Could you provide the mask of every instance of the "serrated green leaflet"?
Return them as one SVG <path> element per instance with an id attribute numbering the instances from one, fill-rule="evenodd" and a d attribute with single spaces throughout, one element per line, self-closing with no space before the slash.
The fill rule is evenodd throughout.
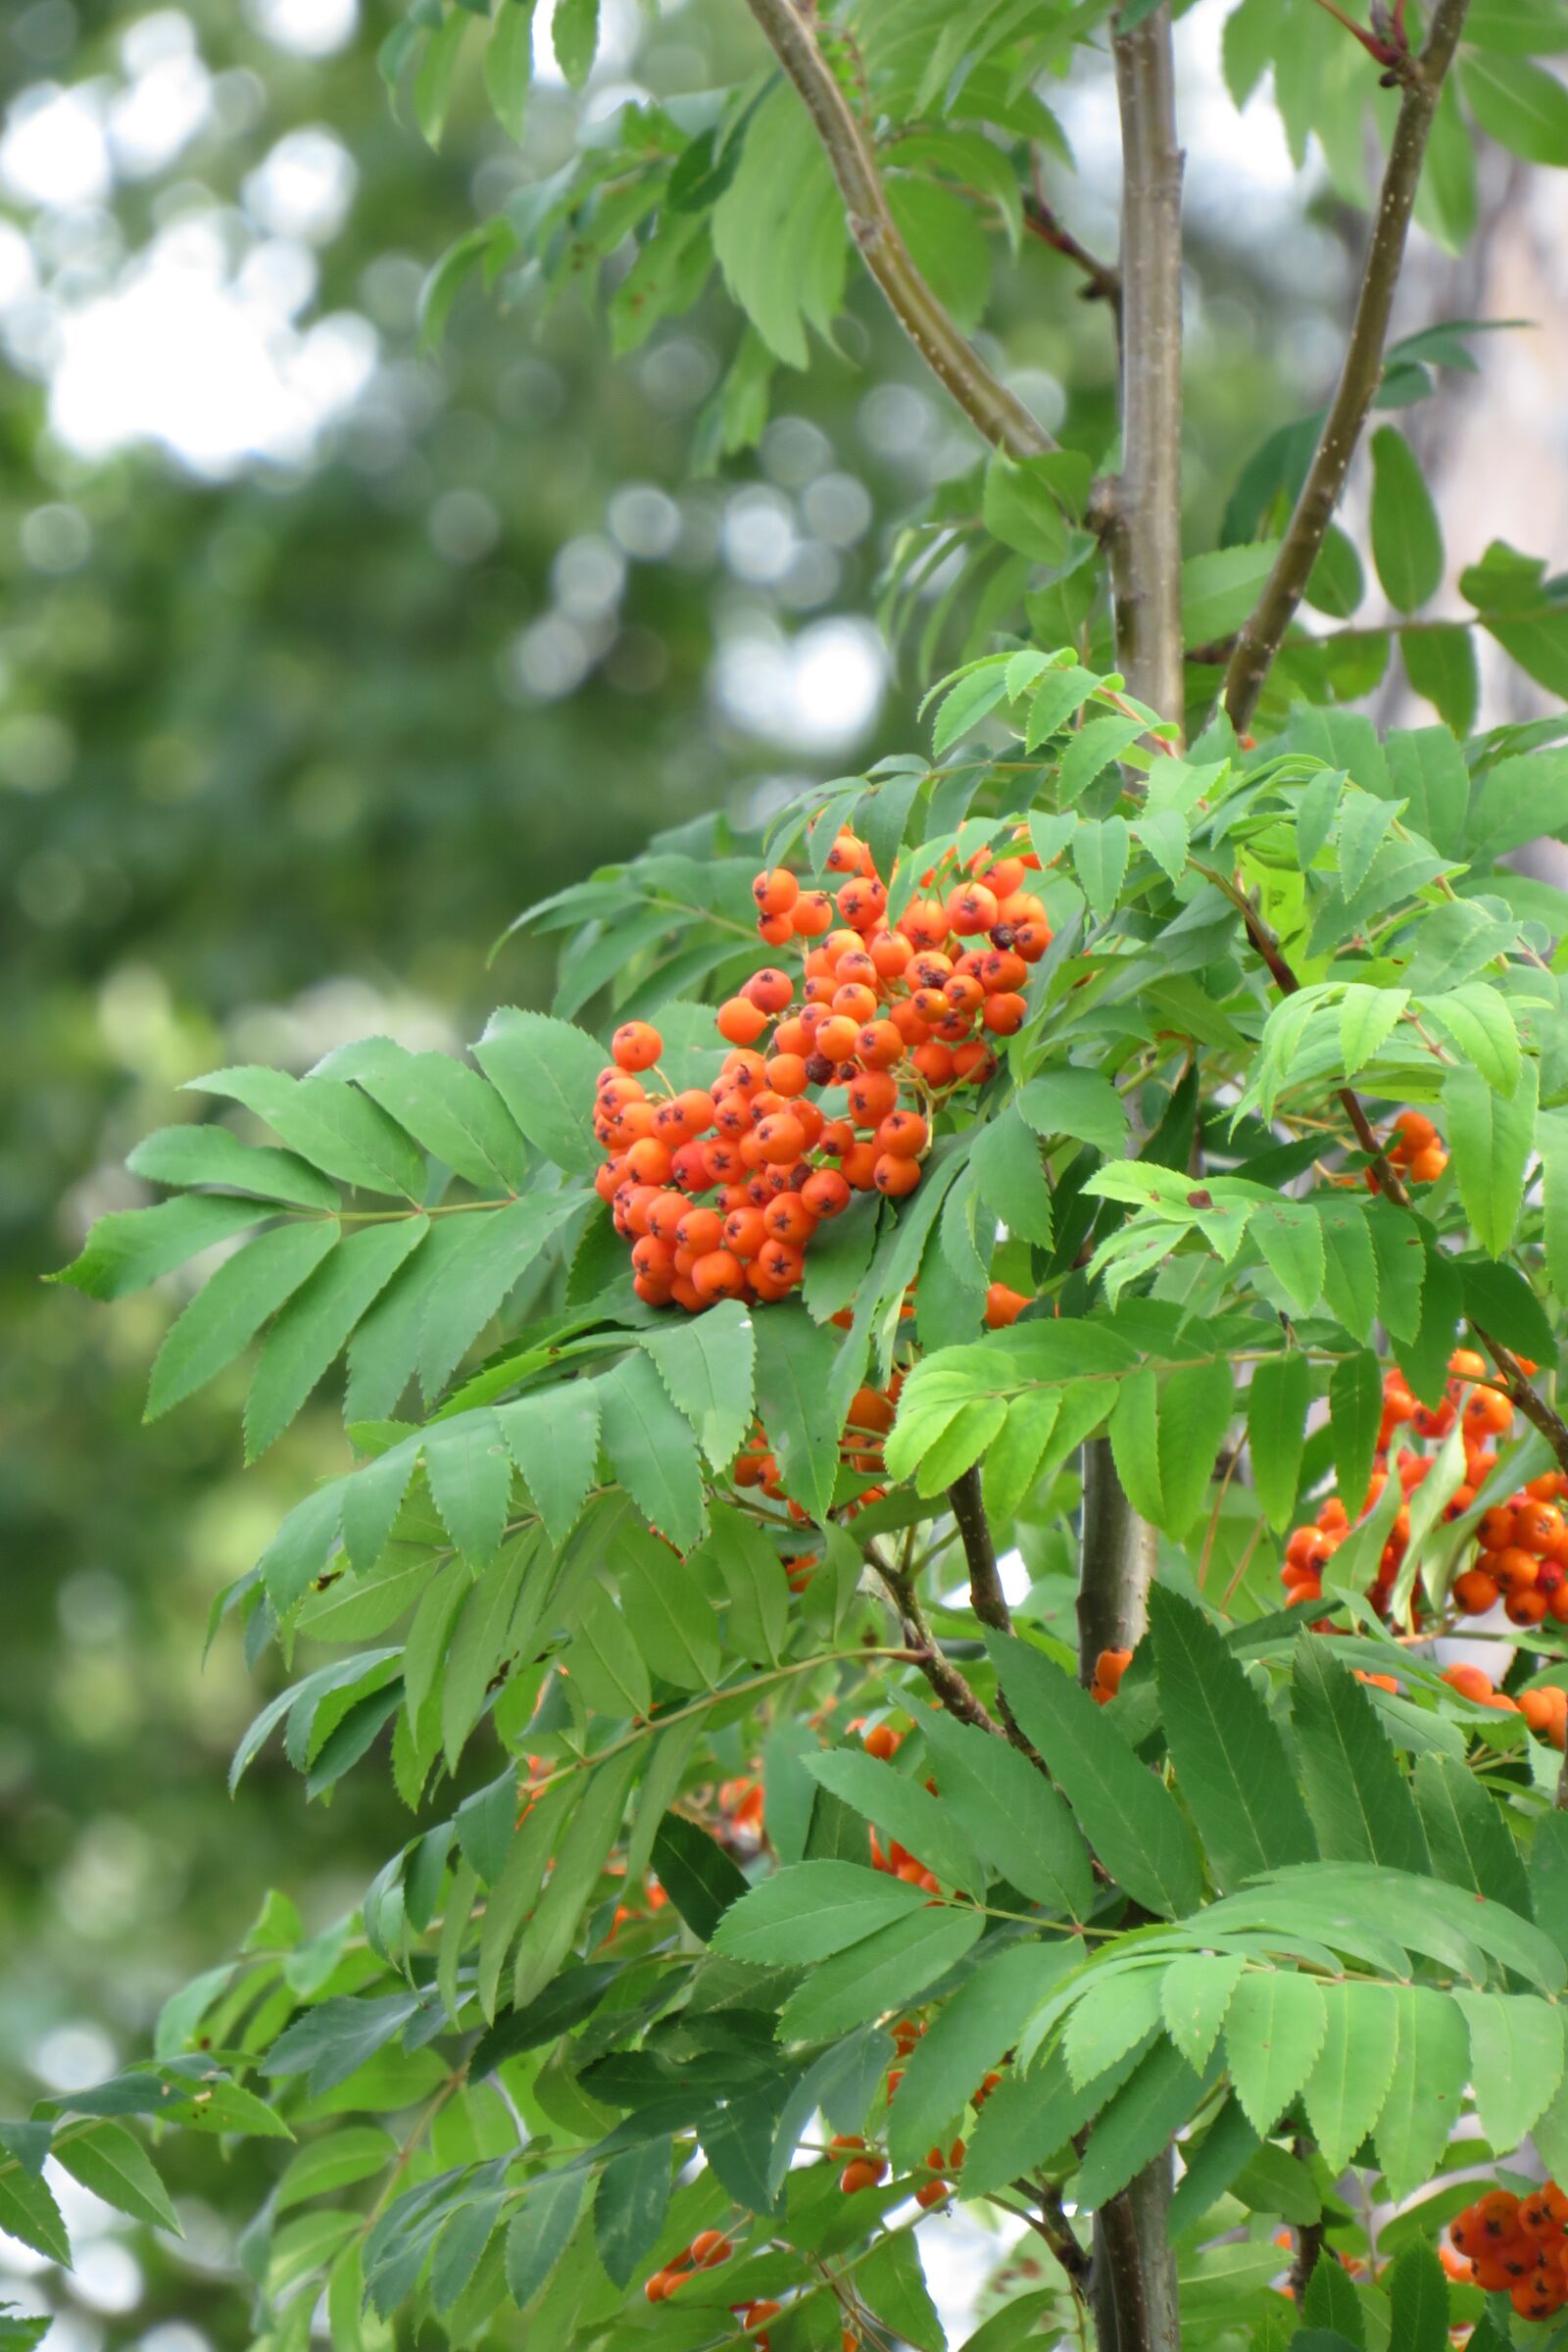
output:
<path id="1" fill-rule="evenodd" d="M 1179 1781 L 1219 1886 L 1229 1889 L 1270 1868 L 1312 1859 L 1316 1851 L 1311 1827 L 1293 1781 L 1281 1741 L 1264 1703 L 1209 1620 L 1195 1606 L 1156 1585 L 1150 1595 L 1151 1621 L 1162 1713 Z"/>
<path id="2" fill-rule="evenodd" d="M 1007 1881 L 1032 1899 L 1078 1919 L 1086 1917 L 1094 1896 L 1090 1857 L 1063 1798 L 1013 1745 L 974 1726 L 935 1713 L 921 1729 L 937 1769 L 940 1802 L 953 1814 L 961 1835 Z"/>
<path id="3" fill-rule="evenodd" d="M 267 1321 L 307 1280 L 337 1244 L 340 1230 L 336 1220 L 281 1225 L 240 1250 L 220 1265 L 173 1325 L 156 1358 L 149 1383 L 147 1419 L 155 1419 L 203 1388 L 234 1359 Z"/>
<path id="4" fill-rule="evenodd" d="M 1305 1797 L 1323 1859 L 1377 1863 L 1407 1872 L 1420 1872 L 1428 1867 L 1427 1845 L 1414 1800 L 1367 1692 L 1332 1655 L 1327 1644 L 1303 1633 L 1295 1653 L 1292 1716 Z"/>
<path id="5" fill-rule="evenodd" d="M 1201 1885 L 1198 1854 L 1190 1832 L 1168 1788 L 1142 1765 L 1100 1708 L 1057 1668 L 1022 1642 L 993 1638 L 990 1645 L 1003 1688 L 1022 1729 L 1041 1753 L 1095 1852 L 1134 1898 L 1164 1916 L 1179 1917 L 1198 1905 Z"/>
<path id="6" fill-rule="evenodd" d="M 1328 2025 L 1322 1990 L 1313 1978 L 1282 1970 L 1264 1970 L 1245 1972 L 1237 1983 L 1224 2021 L 1224 2054 L 1238 2097 L 1257 2132 L 1266 2135 L 1308 2078 L 1324 2044 Z"/>

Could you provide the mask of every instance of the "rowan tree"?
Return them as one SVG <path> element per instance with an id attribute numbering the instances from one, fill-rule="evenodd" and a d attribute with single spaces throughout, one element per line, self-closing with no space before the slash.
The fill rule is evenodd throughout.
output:
<path id="1" fill-rule="evenodd" d="M 241 1949 L 170 2002 L 147 2060 L 1 2132 L 0 2220 L 61 2256 L 44 2154 L 132 2213 L 170 2218 L 148 2142 L 179 2129 L 277 2140 L 276 2182 L 244 2241 L 258 2348 L 342 2345 L 942 2347 L 918 2246 L 955 2198 L 1005 2221 L 972 2352 L 1054 2339 L 1110 2347 L 1546 2343 L 1568 2292 L 1563 1994 L 1568 1983 L 1568 1431 L 1553 1398 L 1568 1256 L 1568 1043 L 1558 996 L 1563 896 L 1506 860 L 1568 823 L 1560 720 L 1475 730 L 1478 631 L 1552 695 L 1568 681 L 1568 598 L 1542 559 L 1467 548 L 1452 613 L 1441 528 L 1398 413 L 1471 359 L 1474 326 L 1437 320 L 1388 339 L 1411 221 L 1463 246 L 1479 137 L 1544 166 L 1568 162 L 1560 0 L 1440 0 L 1424 13 L 1241 0 L 1223 34 L 1236 98 L 1269 78 L 1288 132 L 1371 218 L 1339 376 L 1320 412 L 1261 421 L 1213 546 L 1189 548 L 1182 504 L 1182 166 L 1169 6 L 750 2 L 760 43 L 746 80 L 684 103 L 630 102 L 434 268 L 433 330 L 471 270 L 590 291 L 623 351 L 719 285 L 737 312 L 732 366 L 702 430 L 708 463 L 756 437 L 778 370 L 812 366 L 862 268 L 976 437 L 976 464 L 911 521 L 890 560 L 888 619 L 932 683 L 904 755 L 799 796 L 755 839 L 709 819 L 519 917 L 562 945 L 554 1010 L 501 1009 L 466 1060 L 367 1039 L 303 1076 L 221 1069 L 128 1163 L 162 1199 L 101 1221 L 64 1280 L 107 1299 L 204 1260 L 152 1369 L 148 1413 L 170 1411 L 258 1344 L 243 1421 L 247 1456 L 264 1454 L 345 1355 L 346 1468 L 301 1497 L 213 1627 L 291 1674 L 241 1741 L 234 1777 L 276 1736 L 317 1802 L 349 1771 L 391 1773 L 411 1823 L 354 1914 L 308 1936 L 283 1890 Z M 1042 243 L 1104 312 L 1121 388 L 1116 434 L 1052 437 L 986 361 L 986 305 Z M 521 136 L 532 10 L 419 3 L 386 44 L 385 77 L 431 138 L 470 62 Z M 1098 259 L 1071 228 L 1050 83 L 1085 49 L 1108 59 L 1123 132 L 1120 251 Z M 561 0 L 551 37 L 569 80 L 593 65 L 595 0 Z M 1358 710 L 1392 670 L 1435 716 L 1382 732 Z M 1491 1674 L 1433 1647 L 1459 1630 L 1490 1645 Z"/>

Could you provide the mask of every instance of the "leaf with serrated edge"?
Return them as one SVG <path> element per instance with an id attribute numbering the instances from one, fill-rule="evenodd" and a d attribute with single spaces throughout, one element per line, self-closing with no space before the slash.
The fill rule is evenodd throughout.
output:
<path id="1" fill-rule="evenodd" d="M 1226 2058 L 1237 2094 L 1254 2128 L 1265 2136 L 1310 2075 L 1327 2034 L 1327 2019 L 1321 1989 L 1312 1978 L 1282 1970 L 1259 1970 L 1242 1975 L 1226 2014 L 1224 2035 Z"/>
<path id="2" fill-rule="evenodd" d="M 1312 1859 L 1317 1849 L 1276 1728 L 1264 1703 L 1209 1620 L 1194 1605 L 1157 1585 L 1150 1592 L 1150 1614 L 1161 1706 L 1177 1778 L 1221 1887 L 1230 1888 L 1264 1870 Z"/>
<path id="3" fill-rule="evenodd" d="M 1563 2026 L 1560 2008 L 1535 1995 L 1474 1992 L 1456 1987 L 1454 1994 L 1470 2034 L 1471 2073 L 1483 2133 L 1498 2155 L 1516 2147 L 1555 2096 L 1564 2069 Z"/>
<path id="4" fill-rule="evenodd" d="M 1161 1989 L 1162 2018 L 1172 2040 L 1195 2069 L 1202 2072 L 1211 2057 L 1233 1993 L 1247 1964 L 1239 1954 L 1199 1954 L 1177 1958 L 1165 1972 Z"/>

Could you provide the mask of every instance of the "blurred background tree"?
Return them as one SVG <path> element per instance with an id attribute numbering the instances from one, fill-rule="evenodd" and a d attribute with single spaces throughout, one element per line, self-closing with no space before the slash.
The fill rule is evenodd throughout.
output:
<path id="1" fill-rule="evenodd" d="M 260 1058 L 301 1069 L 345 1038 L 382 1029 L 413 1045 L 468 1037 L 496 996 L 539 1002 L 545 965 L 521 939 L 485 957 L 517 907 L 708 810 L 751 816 L 808 776 L 908 745 L 911 711 L 873 624 L 878 581 L 900 520 L 977 454 L 966 428 L 937 406 L 867 286 L 856 286 L 831 368 L 775 384 L 760 440 L 722 388 L 737 330 L 715 304 L 614 362 L 570 291 L 548 306 L 530 278 L 460 293 L 439 351 L 420 332 L 420 285 L 446 247 L 569 152 L 576 110 L 710 85 L 759 62 L 749 19 L 720 0 L 612 8 L 596 75 L 581 99 L 553 78 L 545 24 L 527 167 L 464 86 L 439 154 L 392 117 L 372 60 L 394 18 L 345 0 L 30 1 L 0 23 L 0 831 L 4 1296 L 2 1527 L 12 1576 L 0 1671 L 0 2098 L 91 2081 L 141 2047 L 164 1994 L 241 1935 L 259 1879 L 286 1885 L 315 1929 L 348 1909 L 397 1832 L 372 1782 L 306 1812 L 285 1766 L 259 1763 L 230 1806 L 221 1767 L 258 1695 L 228 1634 L 199 1662 L 212 1601 L 254 1558 L 314 1448 L 336 1467 L 332 1406 L 242 1483 L 230 1380 L 150 1434 L 137 1426 L 156 1293 L 108 1319 L 38 1279 L 72 1252 L 91 1214 L 141 1197 L 120 1163 L 134 1138 L 180 1113 L 180 1082 L 219 1062 Z M 1264 126 L 1234 113 L 1200 14 L 1184 28 L 1185 122 L 1206 168 L 1193 194 L 1191 488 L 1208 524 L 1270 422 L 1310 406 L 1331 364 L 1352 230 Z M 191 2352 L 243 2340 L 230 2226 L 249 2190 L 188 2143 L 173 2158 L 187 2240 L 177 2252 L 76 2195 L 79 2272 L 59 2297 L 56 2352 Z M 1110 327 L 1070 268 L 1039 241 L 992 356 L 1044 419 L 1093 440 L 1109 412 Z M 1074 224 L 1106 251 L 1114 127 L 1103 57 L 1087 50 L 1058 106 L 1083 167 Z M 35 2258 L 13 2251 L 9 2291 L 36 2305 Z"/>

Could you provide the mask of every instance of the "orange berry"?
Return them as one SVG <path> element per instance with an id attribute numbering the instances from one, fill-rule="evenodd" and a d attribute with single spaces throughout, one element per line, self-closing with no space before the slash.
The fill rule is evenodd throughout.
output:
<path id="1" fill-rule="evenodd" d="M 848 1206 L 852 1197 L 851 1188 L 837 1171 L 821 1168 L 808 1177 L 799 1197 L 804 1206 L 816 1218 L 837 1216 Z"/>
<path id="2" fill-rule="evenodd" d="M 848 1097 L 851 1114 L 858 1127 L 876 1128 L 896 1111 L 899 1099 L 898 1084 L 890 1073 L 879 1068 L 859 1072 L 850 1083 Z"/>
<path id="3" fill-rule="evenodd" d="M 770 1240 L 783 1243 L 793 1248 L 804 1248 L 814 1230 L 816 1221 L 798 1194 L 786 1193 L 773 1200 L 762 1212 L 762 1220 L 766 1235 Z"/>
<path id="4" fill-rule="evenodd" d="M 829 1014 L 816 1028 L 813 1040 L 814 1051 L 833 1063 L 842 1062 L 854 1054 L 861 1023 L 848 1014 Z"/>
<path id="5" fill-rule="evenodd" d="M 986 996 L 982 1008 L 982 1022 L 987 1029 L 997 1035 L 1013 1035 L 1020 1029 L 1027 1015 L 1027 1003 L 1023 996 L 1014 992 L 1001 992 Z"/>
<path id="6" fill-rule="evenodd" d="M 889 1760 L 896 1754 L 902 1742 L 902 1737 L 889 1724 L 883 1723 L 874 1726 L 864 1734 L 862 1744 L 867 1753 L 881 1760 Z"/>
<path id="7" fill-rule="evenodd" d="M 639 1071 L 652 1067 L 659 1059 L 662 1051 L 662 1040 L 658 1030 L 646 1022 L 630 1021 L 619 1026 L 613 1033 L 611 1049 L 613 1060 L 620 1069 L 627 1071 Z"/>
<path id="8" fill-rule="evenodd" d="M 706 1252 L 696 1260 L 691 1271 L 691 1284 L 700 1300 L 710 1303 L 723 1298 L 739 1297 L 745 1288 L 745 1272 L 738 1258 L 726 1248 Z"/>
<path id="9" fill-rule="evenodd" d="M 877 1129 L 875 1140 L 880 1152 L 898 1158 L 915 1158 L 924 1151 L 929 1141 L 929 1129 L 926 1120 L 917 1112 L 897 1108 L 888 1114 Z"/>
<path id="10" fill-rule="evenodd" d="M 1494 1695 L 1494 1687 L 1490 1677 L 1477 1667 L 1462 1662 L 1446 1669 L 1439 1678 L 1460 1694 L 1478 1703 L 1489 1703 Z"/>
<path id="11" fill-rule="evenodd" d="M 907 1197 L 918 1185 L 922 1176 L 918 1160 L 883 1152 L 876 1157 L 873 1169 L 873 1183 L 876 1190 L 888 1198 L 898 1199 Z"/>
<path id="12" fill-rule="evenodd" d="M 1454 1580 L 1452 1590 L 1454 1600 L 1465 1614 L 1482 1615 L 1494 1606 L 1499 1596 L 1499 1587 L 1494 1578 L 1479 1568 L 1473 1568 L 1464 1572 Z"/>
<path id="13" fill-rule="evenodd" d="M 1000 1283 L 993 1283 L 987 1288 L 984 1318 L 988 1328 L 995 1329 L 1010 1326 L 1031 1301 L 1024 1296 Z"/>
<path id="14" fill-rule="evenodd" d="M 875 1189 L 875 1172 L 880 1160 L 873 1143 L 867 1141 L 857 1144 L 841 1157 L 841 1172 L 844 1179 L 855 1191 L 867 1192 Z"/>
<path id="15" fill-rule="evenodd" d="M 956 1075 L 955 1059 L 951 1047 L 935 1039 L 915 1049 L 911 1058 L 914 1067 L 929 1086 L 939 1091 L 952 1087 Z"/>
<path id="16" fill-rule="evenodd" d="M 782 1011 L 792 1003 L 794 988 L 788 974 L 777 968 L 764 966 L 746 981 L 740 993 L 746 999 L 769 1015 Z"/>
<path id="17" fill-rule="evenodd" d="M 756 1003 L 744 996 L 737 996 L 726 1001 L 717 1010 L 716 1025 L 721 1036 L 734 1045 L 749 1046 L 767 1027 L 767 1016 Z"/>
<path id="18" fill-rule="evenodd" d="M 804 1094 L 808 1083 L 807 1060 L 799 1054 L 782 1053 L 771 1056 L 766 1065 L 769 1088 L 788 1099 Z"/>
<path id="19" fill-rule="evenodd" d="M 886 2175 L 888 2168 L 886 2160 L 879 2157 L 862 2156 L 853 2160 L 845 2167 L 840 2179 L 841 2189 L 849 2195 L 877 2185 Z"/>
<path id="20" fill-rule="evenodd" d="M 760 914 L 771 917 L 791 913 L 801 894 L 798 880 L 786 867 L 759 872 L 752 885 L 753 896 Z"/>
<path id="21" fill-rule="evenodd" d="M 859 1029 L 856 1045 L 857 1054 L 867 1069 L 889 1069 L 903 1058 L 906 1051 L 906 1041 L 892 1019 L 878 1018 L 868 1022 Z"/>
<path id="22" fill-rule="evenodd" d="M 697 2267 L 706 2269 L 719 2266 L 733 2255 L 734 2248 L 729 2238 L 717 2230 L 708 2230 L 697 2233 L 690 2250 L 692 2259 Z"/>
<path id="23" fill-rule="evenodd" d="M 799 1122 L 788 1111 L 764 1116 L 755 1130 L 755 1142 L 762 1159 L 773 1164 L 790 1164 L 799 1159 L 805 1147 L 805 1137 Z"/>
<path id="24" fill-rule="evenodd" d="M 999 920 L 999 903 L 995 894 L 983 884 L 970 883 L 954 891 L 948 899 L 946 908 L 949 927 L 959 936 L 971 936 L 990 930 Z"/>

